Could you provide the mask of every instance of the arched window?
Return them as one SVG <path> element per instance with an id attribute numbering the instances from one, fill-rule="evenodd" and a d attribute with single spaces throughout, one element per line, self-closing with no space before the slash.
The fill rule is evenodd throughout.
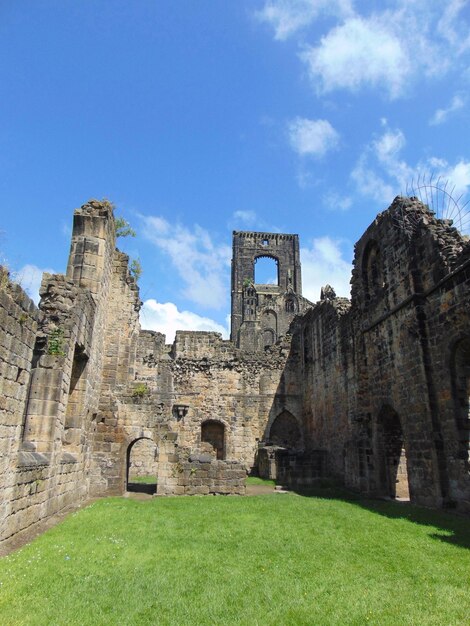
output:
<path id="1" fill-rule="evenodd" d="M 276 417 L 271 426 L 269 433 L 269 441 L 273 444 L 293 449 L 297 449 L 301 447 L 302 443 L 302 439 L 300 429 L 296 419 L 289 411 L 285 410 Z"/>
<path id="2" fill-rule="evenodd" d="M 307 325 L 303 332 L 303 355 L 305 364 L 312 362 L 312 358 L 313 354 L 311 340 L 311 334 Z"/>
<path id="3" fill-rule="evenodd" d="M 268 284 L 279 285 L 279 279 L 278 260 L 269 256 L 263 256 L 255 258 L 254 272 L 255 270 L 255 284 L 262 284 L 266 285 Z"/>
<path id="4" fill-rule="evenodd" d="M 257 302 L 257 294 L 255 289 L 251 285 L 245 289 L 244 294 L 244 319 L 250 319 L 254 318 L 256 312 Z"/>
<path id="5" fill-rule="evenodd" d="M 458 458 L 465 463 L 470 462 L 470 353 L 470 336 L 459 341 L 456 345 L 453 353 L 452 366 L 452 379 L 456 421 L 458 436 Z"/>
<path id="6" fill-rule="evenodd" d="M 295 313 L 296 311 L 296 304 L 294 299 L 289 297 L 289 298 L 286 299 L 285 304 L 285 311 L 288 313 Z"/>
<path id="7" fill-rule="evenodd" d="M 362 268 L 364 287 L 365 293 L 367 298 L 370 299 L 378 295 L 383 287 L 384 283 L 383 270 L 381 257 L 379 247 L 374 241 L 370 241 L 366 247 L 363 257 Z"/>
<path id="8" fill-rule="evenodd" d="M 261 321 L 263 332 L 263 339 L 264 347 L 266 347 L 274 344 L 277 338 L 277 315 L 273 310 L 269 309 L 264 311 L 263 312 Z"/>
<path id="9" fill-rule="evenodd" d="M 216 452 L 216 457 L 219 461 L 225 459 L 225 427 L 221 422 L 213 420 L 209 420 L 202 423 L 201 428 L 201 442 L 209 443 Z"/>

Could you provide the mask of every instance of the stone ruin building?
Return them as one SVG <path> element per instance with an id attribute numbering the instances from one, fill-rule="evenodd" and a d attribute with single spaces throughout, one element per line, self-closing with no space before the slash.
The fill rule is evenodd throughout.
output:
<path id="1" fill-rule="evenodd" d="M 171 346 L 159 332 L 141 330 L 139 323 L 140 292 L 129 270 L 127 256 L 115 248 L 115 222 L 111 205 L 93 200 L 75 211 L 71 247 L 66 274 L 44 274 L 38 309 L 18 285 L 11 283 L 5 270 L 0 275 L 0 539 L 4 541 L 74 504 L 93 496 L 123 494 L 140 475 L 158 475 L 157 494 L 244 494 L 246 472 L 254 472 L 299 489 L 326 478 L 373 497 L 408 497 L 417 504 L 470 511 L 469 434 L 470 354 L 470 242 L 447 221 L 439 219 L 415 198 L 396 198 L 388 210 L 378 215 L 355 246 L 351 300 L 337 297 L 331 287 L 323 288 L 320 301 L 313 304 L 302 297 L 298 236 L 235 231 L 233 240 L 231 341 L 214 332 L 178 332 Z M 254 283 L 254 263 L 265 255 L 277 261 L 278 285 L 261 285 Z"/>

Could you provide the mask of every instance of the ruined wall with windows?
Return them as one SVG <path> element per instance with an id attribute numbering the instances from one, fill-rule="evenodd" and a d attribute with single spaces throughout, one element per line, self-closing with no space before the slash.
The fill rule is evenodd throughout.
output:
<path id="1" fill-rule="evenodd" d="M 304 422 L 309 446 L 327 451 L 329 473 L 355 488 L 372 494 L 393 497 L 410 495 L 413 501 L 432 506 L 457 505 L 463 510 L 470 510 L 469 437 L 469 367 L 470 243 L 448 222 L 436 219 L 417 199 L 396 198 L 391 207 L 377 217 L 356 245 L 351 302 L 338 298 L 325 299 L 302 317 L 300 333 L 303 342 Z"/>
<path id="2" fill-rule="evenodd" d="M 102 493 L 121 492 L 125 487 L 125 452 L 139 437 L 148 437 L 158 444 L 158 494 L 177 493 L 242 493 L 246 472 L 255 466 L 258 446 L 266 437 L 271 425 L 279 414 L 287 410 L 299 416 L 301 396 L 294 368 L 286 367 L 291 358 L 291 343 L 288 337 L 263 351 L 245 353 L 217 333 L 178 331 L 173 345 L 166 345 L 164 335 L 151 331 L 140 331 L 133 378 L 114 388 L 112 408 L 102 412 L 104 419 L 98 426 L 100 440 L 107 442 L 106 465 L 102 467 L 101 478 L 107 482 L 102 488 Z M 197 464 L 215 463 L 214 470 L 201 467 Z"/>
<path id="3" fill-rule="evenodd" d="M 445 221 L 439 220 L 416 199 L 396 198 L 391 207 L 377 217 L 356 245 L 351 300 L 337 297 L 329 285 L 323 289 L 319 303 L 311 304 L 301 296 L 297 236 L 260 233 L 234 233 L 234 262 L 232 270 L 232 341 L 210 332 L 178 332 L 173 345 L 167 345 L 163 334 L 139 329 L 140 291 L 129 270 L 127 256 L 115 249 L 115 223 L 111 204 L 92 200 L 75 212 L 71 248 L 66 275 L 44 275 L 39 308 L 0 271 L 0 543 L 88 497 L 124 493 L 133 477 L 150 473 L 158 479 L 157 494 L 243 494 L 246 471 L 255 471 L 299 488 L 328 476 L 367 494 L 403 498 L 431 506 L 453 505 L 470 511 L 469 434 L 470 352 L 470 242 Z M 278 285 L 255 283 L 254 263 L 265 255 L 278 260 Z"/>
<path id="4" fill-rule="evenodd" d="M 231 339 L 237 346 L 246 351 L 256 351 L 272 345 L 288 332 L 290 324 L 296 315 L 304 311 L 312 304 L 302 296 L 301 268 L 298 236 L 291 234 L 250 232 L 246 231 L 234 231 L 233 236 L 233 248 L 231 290 Z M 272 276 L 259 279 L 256 270 L 258 262 L 266 259 L 272 260 Z"/>

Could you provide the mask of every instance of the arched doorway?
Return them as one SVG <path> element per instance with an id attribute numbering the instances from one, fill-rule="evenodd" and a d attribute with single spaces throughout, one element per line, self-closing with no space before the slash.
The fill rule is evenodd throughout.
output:
<path id="1" fill-rule="evenodd" d="M 126 486 L 127 491 L 153 494 L 157 492 L 158 472 L 158 448 L 154 441 L 148 438 L 140 438 L 135 440 L 128 446 L 127 453 L 127 463 Z"/>
<path id="2" fill-rule="evenodd" d="M 379 479 L 380 483 L 379 488 L 383 495 L 393 498 L 405 499 L 409 499 L 408 471 L 404 435 L 399 417 L 392 407 L 388 406 L 384 406 L 379 414 L 377 422 L 377 449 L 379 460 Z"/>
<path id="3" fill-rule="evenodd" d="M 289 411 L 284 410 L 276 417 L 271 426 L 269 433 L 269 440 L 272 444 L 285 447 L 291 449 L 298 449 L 302 447 L 302 438 L 300 429 L 296 419 Z"/>
<path id="4" fill-rule="evenodd" d="M 452 363 L 452 379 L 456 422 L 458 438 L 457 449 L 457 458 L 462 467 L 464 474 L 467 474 L 470 469 L 470 338 L 467 337 L 459 341 L 454 348 Z"/>
<path id="5" fill-rule="evenodd" d="M 225 459 L 225 427 L 221 422 L 213 420 L 207 420 L 201 424 L 201 442 L 209 443 L 216 452 L 216 457 L 219 461 Z"/>

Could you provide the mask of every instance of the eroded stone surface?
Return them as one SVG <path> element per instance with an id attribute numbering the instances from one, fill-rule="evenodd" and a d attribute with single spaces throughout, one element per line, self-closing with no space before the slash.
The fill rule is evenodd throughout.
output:
<path id="1" fill-rule="evenodd" d="M 139 329 L 139 290 L 128 268 L 128 257 L 116 249 L 113 210 L 107 202 L 90 201 L 75 212 L 71 249 L 66 275 L 44 275 L 39 310 L 2 270 L 0 279 L 0 540 L 6 540 L 90 496 L 125 493 L 130 449 L 146 448 L 138 442 L 152 441 L 158 454 L 138 454 L 133 469 L 140 475 L 158 473 L 158 495 L 244 494 L 246 471 L 258 470 L 292 487 L 305 487 L 328 477 L 368 494 L 389 497 L 410 497 L 413 501 L 432 506 L 452 505 L 470 511 L 470 484 L 468 459 L 470 354 L 470 244 L 448 222 L 437 220 L 417 199 L 397 198 L 389 209 L 377 217 L 356 245 L 351 300 L 336 297 L 333 287 L 325 286 L 316 305 L 302 299 L 297 236 L 235 232 L 232 342 L 210 332 L 178 332 L 173 345 L 166 345 L 163 334 Z M 250 283 L 253 260 L 263 253 L 278 258 L 280 270 L 277 289 Z"/>

